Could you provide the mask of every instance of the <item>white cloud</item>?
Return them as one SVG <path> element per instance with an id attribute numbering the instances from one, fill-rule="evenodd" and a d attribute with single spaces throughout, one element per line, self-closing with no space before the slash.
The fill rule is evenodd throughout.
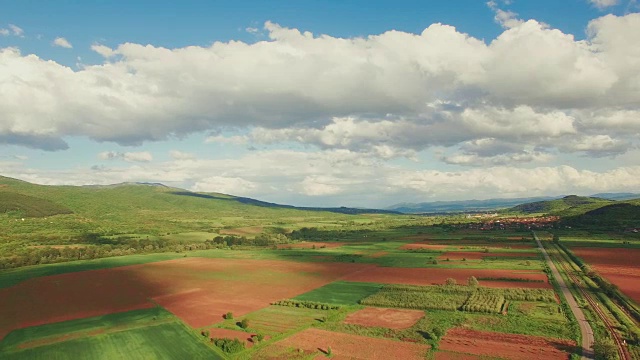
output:
<path id="1" fill-rule="evenodd" d="M 25 36 L 24 35 L 24 30 L 21 28 L 13 24 L 9 24 L 8 26 L 11 31 L 13 35 L 21 37 Z"/>
<path id="2" fill-rule="evenodd" d="M 118 159 L 123 160 L 127 162 L 149 162 L 153 160 L 153 155 L 149 152 L 120 152 L 106 151 L 98 154 L 98 158 L 104 160 L 113 160 Z"/>
<path id="3" fill-rule="evenodd" d="M 586 195 L 599 192 L 637 191 L 640 186 L 640 167 L 635 165 L 600 171 L 589 171 L 567 166 L 520 168 L 508 166 L 473 167 L 454 171 L 430 170 L 415 170 L 399 167 L 377 160 L 373 157 L 345 150 L 328 150 L 317 152 L 308 152 L 285 150 L 274 150 L 261 152 L 251 152 L 237 158 L 226 158 L 214 160 L 195 159 L 188 161 L 180 159 L 162 162 L 122 163 L 116 162 L 90 170 L 75 167 L 60 171 L 27 169 L 23 163 L 0 163 L 0 174 L 43 184 L 108 184 L 124 182 L 160 182 L 197 191 L 226 193 L 234 195 L 249 196 L 267 201 L 300 205 L 329 206 L 385 206 L 402 201 L 417 201 L 507 197 L 523 197 L 556 194 L 579 194 Z"/>
<path id="4" fill-rule="evenodd" d="M 115 55 L 115 54 L 114 50 L 106 46 L 98 44 L 93 44 L 90 49 L 99 54 L 105 58 L 109 58 Z"/>
<path id="5" fill-rule="evenodd" d="M 67 48 L 71 48 L 73 47 L 70 42 L 66 39 L 62 37 L 57 37 L 52 43 L 52 45 L 59 47 Z"/>
<path id="6" fill-rule="evenodd" d="M 193 191 L 204 192 L 214 192 L 233 195 L 242 196 L 250 195 L 255 192 L 257 185 L 254 183 L 241 178 L 235 177 L 211 176 L 198 181 L 192 188 Z"/>
<path id="7" fill-rule="evenodd" d="M 193 154 L 185 152 L 175 150 L 171 150 L 170 153 L 171 158 L 175 160 L 193 160 L 197 157 Z"/>
<path id="8" fill-rule="evenodd" d="M 6 36 L 10 35 L 10 31 L 9 30 L 4 28 L 0 28 L 0 35 L 5 36 Z"/>
<path id="9" fill-rule="evenodd" d="M 73 69 L 12 48 L 0 49 L 0 114 L 0 142 L 53 150 L 66 148 L 65 137 L 82 136 L 129 146 L 207 131 L 217 134 L 229 130 L 247 134 L 234 136 L 213 135 L 206 141 L 231 144 L 299 142 L 323 149 L 340 149 L 376 155 L 380 158 L 407 157 L 433 146 L 457 148 L 470 141 L 489 138 L 508 143 L 521 143 L 531 148 L 540 143 L 551 151 L 559 148 L 560 140 L 571 144 L 587 136 L 607 136 L 618 143 L 633 147 L 638 143 L 624 127 L 637 127 L 632 114 L 640 112 L 640 38 L 627 35 L 640 32 L 640 13 L 621 16 L 607 15 L 588 24 L 588 38 L 582 41 L 534 20 L 514 23 L 489 44 L 442 24 L 433 24 L 419 34 L 391 31 L 362 38 L 343 39 L 286 28 L 269 22 L 264 25 L 269 40 L 248 44 L 236 41 L 173 49 L 129 43 L 112 48 L 95 43 L 91 48 L 105 58 L 103 64 Z M 563 151 L 586 152 L 566 146 Z M 618 121 L 620 126 L 606 127 L 611 121 Z"/>
<path id="10" fill-rule="evenodd" d="M 588 0 L 589 4 L 590 3 L 597 8 L 601 10 L 605 9 L 609 7 L 617 5 L 620 2 L 617 0 Z"/>
<path id="11" fill-rule="evenodd" d="M 255 34 L 259 33 L 260 30 L 258 28 L 252 27 L 248 27 L 244 29 L 246 30 L 245 31 L 251 34 Z"/>
<path id="12" fill-rule="evenodd" d="M 205 142 L 208 143 L 216 143 L 227 144 L 242 145 L 247 143 L 249 139 L 245 136 L 241 136 L 237 135 L 226 137 L 222 135 L 213 135 L 215 136 L 210 136 L 206 138 Z"/>
<path id="13" fill-rule="evenodd" d="M 522 24 L 524 22 L 517 18 L 518 14 L 513 12 L 500 9 L 495 1 L 490 1 L 486 3 L 488 7 L 496 13 L 494 18 L 497 23 L 500 24 L 503 28 L 508 29 L 516 27 Z"/>

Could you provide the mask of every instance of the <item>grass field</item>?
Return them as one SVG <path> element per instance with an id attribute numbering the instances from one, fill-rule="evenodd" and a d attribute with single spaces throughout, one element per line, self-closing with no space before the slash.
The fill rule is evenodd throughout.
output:
<path id="1" fill-rule="evenodd" d="M 355 305 L 362 299 L 377 292 L 382 288 L 382 284 L 370 283 L 336 281 L 296 297 L 293 299 L 307 301 L 326 303 L 345 305 Z"/>
<path id="2" fill-rule="evenodd" d="M 159 307 L 149 309 L 137 310 L 119 313 L 110 314 L 102 316 L 68 321 L 14 330 L 6 336 L 0 344 L 0 351 L 16 350 L 21 344 L 30 343 L 47 342 L 62 337 L 67 336 L 82 337 L 92 333 L 98 333 L 107 331 L 116 328 L 121 328 L 141 327 L 169 321 L 173 322 L 177 320 L 174 315 Z"/>
<path id="3" fill-rule="evenodd" d="M 76 360 L 81 358 L 92 359 L 167 359 L 225 359 L 214 351 L 182 324 L 175 322 L 122 331 L 60 342 L 50 345 L 22 350 L 3 354 L 3 359 L 14 360 L 22 359 L 37 360 L 48 360 L 52 359 L 69 360 Z"/>
<path id="4" fill-rule="evenodd" d="M 81 358 L 102 359 L 130 358 L 143 359 L 176 359 L 180 358 L 203 359 L 223 359 L 173 315 L 162 308 L 153 308 L 106 315 L 98 317 L 68 321 L 21 329 L 11 332 L 0 344 L 0 359 L 68 359 L 73 360 Z"/>

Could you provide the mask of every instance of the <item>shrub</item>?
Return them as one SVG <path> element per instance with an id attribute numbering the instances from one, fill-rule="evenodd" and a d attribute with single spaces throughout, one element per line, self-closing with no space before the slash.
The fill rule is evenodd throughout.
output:
<path id="1" fill-rule="evenodd" d="M 245 317 L 243 320 L 238 323 L 239 327 L 244 328 L 242 329 L 247 329 L 249 326 L 249 322 Z"/>
<path id="2" fill-rule="evenodd" d="M 457 283 L 457 281 L 455 279 L 451 278 L 447 278 L 445 282 L 445 284 L 449 286 L 454 285 L 458 284 Z"/>
<path id="3" fill-rule="evenodd" d="M 236 338 L 232 340 L 228 338 L 217 338 L 212 340 L 213 344 L 226 353 L 236 353 L 241 351 L 245 348 L 244 343 L 240 341 Z"/>
<path id="4" fill-rule="evenodd" d="M 469 286 L 476 287 L 479 285 L 479 282 L 475 276 L 472 276 L 468 278 L 467 283 Z"/>
<path id="5" fill-rule="evenodd" d="M 233 319 L 234 317 L 232 312 L 227 312 L 224 316 L 224 318 L 230 320 L 228 319 Z"/>

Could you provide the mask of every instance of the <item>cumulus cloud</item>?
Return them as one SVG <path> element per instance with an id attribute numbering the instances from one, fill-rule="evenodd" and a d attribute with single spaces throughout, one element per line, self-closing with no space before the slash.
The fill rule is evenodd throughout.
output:
<path id="1" fill-rule="evenodd" d="M 54 46 L 71 49 L 73 47 L 71 43 L 66 39 L 63 37 L 57 37 L 52 43 L 53 47 Z"/>
<path id="2" fill-rule="evenodd" d="M 601 17 L 589 23 L 586 40 L 576 41 L 574 37 L 535 20 L 519 20 L 515 14 L 500 12 L 495 2 L 492 6 L 505 31 L 489 43 L 442 24 L 432 24 L 419 34 L 392 31 L 360 38 L 339 38 L 300 31 L 269 22 L 263 27 L 269 39 L 251 44 L 235 41 L 173 49 L 124 42 L 113 48 L 95 43 L 91 49 L 104 57 L 103 64 L 83 66 L 76 70 L 8 47 L 0 50 L 0 142 L 53 150 L 67 148 L 65 137 L 79 136 L 126 145 L 139 145 L 147 141 L 159 141 L 198 132 L 216 133 L 206 141 L 231 144 L 297 142 L 323 149 L 339 149 L 371 154 L 387 159 L 399 156 L 412 157 L 415 153 L 434 146 L 458 148 L 471 141 L 490 137 L 506 143 L 521 143 L 532 148 L 541 143 L 547 149 L 558 149 L 561 140 L 573 144 L 586 137 L 608 137 L 621 146 L 636 147 L 637 140 L 622 128 L 639 128 L 633 116 L 640 111 L 640 38 L 627 35 L 640 32 L 640 14 Z M 246 135 L 220 136 L 227 129 L 239 130 Z M 576 146 L 561 149 L 597 156 Z M 507 157 L 517 162 L 528 157 L 523 154 Z M 529 153 L 528 158 L 537 161 L 544 154 Z"/>
<path id="3" fill-rule="evenodd" d="M 149 162 L 153 160 L 153 155 L 149 152 L 122 152 L 106 151 L 98 154 L 98 158 L 104 160 L 123 160 L 127 162 Z"/>

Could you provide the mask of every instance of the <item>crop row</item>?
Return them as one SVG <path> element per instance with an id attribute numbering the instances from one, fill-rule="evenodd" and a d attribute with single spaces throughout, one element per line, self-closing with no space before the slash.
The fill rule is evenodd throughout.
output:
<path id="1" fill-rule="evenodd" d="M 472 293 L 461 307 L 461 310 L 466 311 L 476 312 L 495 313 L 501 313 L 503 309 L 505 302 L 504 296 L 499 295 L 483 294 L 479 292 Z"/>
<path id="2" fill-rule="evenodd" d="M 384 287 L 378 292 L 361 300 L 359 304 L 370 306 L 391 307 L 415 309 L 461 310 L 483 312 L 501 312 L 506 300 L 556 302 L 554 291 L 547 289 L 524 289 L 508 288 L 500 289 L 454 285 L 428 286 L 396 285 L 389 285 Z"/>

